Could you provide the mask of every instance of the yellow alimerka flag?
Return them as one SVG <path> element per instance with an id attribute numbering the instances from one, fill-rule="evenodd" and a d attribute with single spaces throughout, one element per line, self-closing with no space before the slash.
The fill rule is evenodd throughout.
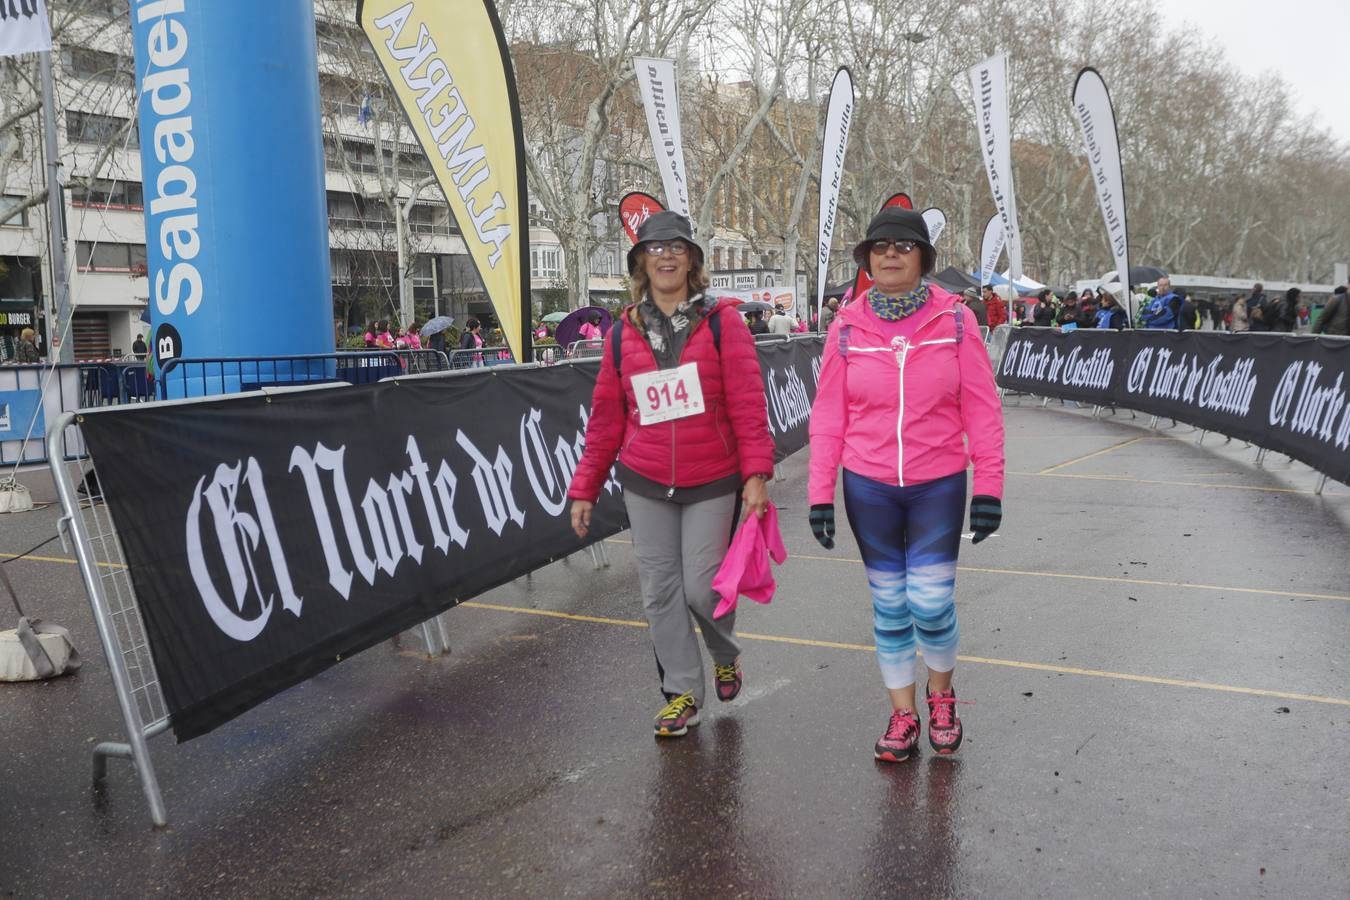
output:
<path id="1" fill-rule="evenodd" d="M 357 0 L 357 20 L 375 52 L 447 198 L 516 361 L 524 363 L 530 322 L 524 311 L 528 298 L 528 274 L 522 265 L 528 257 L 523 140 L 514 77 L 501 26 L 491 0 Z"/>

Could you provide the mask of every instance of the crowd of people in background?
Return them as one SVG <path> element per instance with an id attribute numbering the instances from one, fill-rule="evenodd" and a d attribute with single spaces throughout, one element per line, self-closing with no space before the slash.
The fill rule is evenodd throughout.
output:
<path id="1" fill-rule="evenodd" d="M 1101 287 L 1059 292 L 1044 287 L 1032 295 L 1007 297 L 992 285 L 966 289 L 960 296 L 979 324 L 991 330 L 1005 324 L 1058 328 L 1062 330 L 1136 328 L 1350 335 L 1350 306 L 1345 285 L 1337 286 L 1328 303 L 1318 312 L 1297 287 L 1271 295 L 1257 282 L 1248 294 L 1225 297 L 1200 296 L 1172 285 L 1170 278 L 1163 276 L 1153 285 L 1133 295 L 1136 318 L 1132 321 L 1117 292 Z M 451 348 L 440 334 L 423 342 L 416 321 L 406 328 L 382 320 L 369 322 L 364 337 L 367 349 L 475 349 L 502 344 L 499 329 L 485 329 L 479 319 L 470 317 Z M 808 320 L 801 320 L 783 304 L 776 304 L 771 312 L 758 309 L 743 314 L 751 335 L 789 335 L 811 331 L 825 332 L 850 298 L 847 291 L 843 298 L 828 297 L 818 317 L 813 309 Z M 579 339 L 592 341 L 603 338 L 599 311 L 581 324 Z M 532 332 L 536 342 L 552 340 L 554 324 L 536 319 Z"/>
<path id="2" fill-rule="evenodd" d="M 363 338 L 367 349 L 421 350 L 423 346 L 420 335 L 419 322 L 413 321 L 406 327 L 399 325 L 391 332 L 389 322 L 384 320 L 369 322 Z"/>
<path id="3" fill-rule="evenodd" d="M 1068 330 L 1093 328 L 1122 330 L 1131 327 L 1170 330 L 1206 330 L 1236 332 L 1264 332 L 1350 335 L 1350 310 L 1345 285 L 1337 286 L 1326 306 L 1319 311 L 1296 286 L 1278 294 L 1267 294 L 1262 283 L 1256 283 L 1249 294 L 1226 297 L 1198 296 L 1187 290 L 1175 288 L 1166 275 L 1135 297 L 1136 318 L 1132 323 L 1117 294 L 1103 287 L 1059 293 L 1045 287 L 1033 295 L 1016 297 L 1009 303 L 990 286 L 967 289 L 961 297 L 980 323 L 992 329 L 1005 323 Z M 826 328 L 832 312 L 827 307 Z"/>

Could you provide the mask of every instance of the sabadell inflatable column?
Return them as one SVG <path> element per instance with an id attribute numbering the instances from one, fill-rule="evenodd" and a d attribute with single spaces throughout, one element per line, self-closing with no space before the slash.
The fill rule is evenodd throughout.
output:
<path id="1" fill-rule="evenodd" d="M 130 4 L 139 96 L 139 140 L 142 164 L 153 354 L 158 374 L 174 359 L 260 358 L 334 352 L 327 223 L 313 0 L 272 0 L 244 3 L 209 0 L 137 0 Z M 308 377 L 301 366 L 184 366 L 166 380 L 171 396 L 215 394 L 246 389 L 256 381 L 303 381 Z"/>

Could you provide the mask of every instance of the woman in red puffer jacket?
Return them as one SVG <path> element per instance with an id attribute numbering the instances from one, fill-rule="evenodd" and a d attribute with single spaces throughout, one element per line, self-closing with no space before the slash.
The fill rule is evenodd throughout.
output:
<path id="1" fill-rule="evenodd" d="M 727 549 L 741 503 L 753 514 L 762 515 L 768 500 L 766 483 L 775 465 L 762 381 L 754 340 L 734 305 L 702 296 L 708 282 L 701 249 L 693 240 L 688 220 L 675 212 L 661 212 L 644 222 L 628 258 L 634 304 L 625 310 L 606 338 L 582 455 L 570 486 L 573 527 L 581 538 L 587 535 L 592 508 L 613 466 L 622 485 L 640 572 L 642 594 L 666 704 L 656 717 L 655 735 L 676 738 L 698 723 L 705 686 L 704 669 L 693 626 L 696 620 L 713 660 L 717 698 L 726 702 L 738 695 L 743 679 L 732 614 L 713 620 L 716 595 L 710 585 Z"/>

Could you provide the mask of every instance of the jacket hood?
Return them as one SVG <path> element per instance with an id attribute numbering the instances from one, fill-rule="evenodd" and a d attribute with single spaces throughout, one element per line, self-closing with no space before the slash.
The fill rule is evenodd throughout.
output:
<path id="1" fill-rule="evenodd" d="M 879 331 L 880 320 L 871 311 L 865 297 L 852 300 L 837 313 L 837 320 L 845 324 L 873 332 Z M 944 289 L 931 281 L 926 282 L 929 294 L 927 302 L 915 315 L 930 319 L 933 315 L 951 311 L 960 300 L 959 296 Z"/>

